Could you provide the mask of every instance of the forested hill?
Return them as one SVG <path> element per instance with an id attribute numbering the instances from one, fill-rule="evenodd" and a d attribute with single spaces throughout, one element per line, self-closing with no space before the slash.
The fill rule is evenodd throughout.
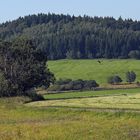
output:
<path id="1" fill-rule="evenodd" d="M 88 59 L 97 58 L 127 58 L 131 57 L 136 58 L 140 58 L 140 21 L 134 21 L 130 19 L 124 21 L 121 17 L 117 20 L 111 17 L 104 17 L 106 18 L 98 17 L 94 17 L 94 18 L 86 16 L 82 17 L 81 16 L 77 17 L 68 15 L 44 14 L 39 14 L 37 15 L 30 15 L 23 18 L 21 17 L 16 20 L 9 22 L 4 23 L 0 25 L 0 39 L 5 40 L 11 40 L 19 36 L 25 36 L 33 40 L 38 48 L 41 48 L 45 52 L 49 59 L 61 59 L 70 58 L 77 59 L 90 58 Z"/>

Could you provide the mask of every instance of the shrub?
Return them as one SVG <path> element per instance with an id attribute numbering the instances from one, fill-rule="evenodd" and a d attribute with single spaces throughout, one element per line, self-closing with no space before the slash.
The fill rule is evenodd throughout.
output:
<path id="1" fill-rule="evenodd" d="M 46 90 L 51 91 L 60 91 L 64 88 L 60 85 L 57 85 L 55 84 L 51 86 Z"/>
<path id="2" fill-rule="evenodd" d="M 95 80 L 85 81 L 81 79 L 75 80 L 72 81 L 71 79 L 67 79 L 63 80 L 61 78 L 58 82 L 57 80 L 54 85 L 48 88 L 50 89 L 47 90 L 52 91 L 60 91 L 75 90 L 79 90 L 88 89 L 92 89 L 99 86 L 96 82 Z"/>
<path id="3" fill-rule="evenodd" d="M 109 84 L 118 84 L 122 82 L 122 79 L 118 76 L 110 76 L 110 78 L 109 76 L 107 80 Z"/>
<path id="4" fill-rule="evenodd" d="M 70 83 L 73 85 L 72 89 L 75 90 L 79 90 L 83 89 L 84 85 L 84 81 L 80 79 L 73 81 Z"/>
<path id="5" fill-rule="evenodd" d="M 67 83 L 69 84 L 61 85 L 61 89 L 62 91 L 73 90 L 73 84 L 71 83 Z"/>
<path id="6" fill-rule="evenodd" d="M 140 51 L 138 50 L 134 50 L 130 51 L 128 55 L 130 58 L 139 59 L 140 59 Z"/>
<path id="7" fill-rule="evenodd" d="M 88 80 L 90 81 L 85 81 L 84 86 L 85 89 L 92 89 L 96 87 L 100 87 L 99 86 L 96 82 L 95 80 Z"/>
<path id="8" fill-rule="evenodd" d="M 135 72 L 131 71 L 130 73 L 129 70 L 126 74 L 126 81 L 129 83 L 131 83 L 135 81 L 136 80 L 136 76 Z"/>
<path id="9" fill-rule="evenodd" d="M 114 80 L 113 78 L 115 84 L 121 83 L 122 81 L 122 79 L 118 76 L 114 76 Z"/>
<path id="10" fill-rule="evenodd" d="M 44 100 L 43 96 L 34 92 L 27 92 L 24 94 L 33 100 L 31 101 L 37 101 Z"/>

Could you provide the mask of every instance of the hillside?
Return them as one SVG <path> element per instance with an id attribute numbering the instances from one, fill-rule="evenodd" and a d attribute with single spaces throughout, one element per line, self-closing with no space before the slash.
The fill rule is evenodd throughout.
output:
<path id="1" fill-rule="evenodd" d="M 0 39 L 5 40 L 12 40 L 18 37 L 26 37 L 32 39 L 34 43 L 38 48 L 43 50 L 48 57 L 48 59 L 54 60 L 57 59 L 73 58 L 74 59 L 82 59 L 103 58 L 128 58 L 130 57 L 140 59 L 140 21 L 134 21 L 130 19 L 124 20 L 121 17 L 117 20 L 112 17 L 104 17 L 106 18 L 98 17 L 90 17 L 86 16 L 82 17 L 81 16 L 77 17 L 68 15 L 58 15 L 48 13 L 50 14 L 44 14 L 32 15 L 21 17 L 16 20 L 4 23 L 0 25 Z"/>
<path id="2" fill-rule="evenodd" d="M 98 62 L 98 60 L 64 60 L 50 61 L 49 60 L 48 65 L 50 69 L 55 75 L 57 79 L 63 78 L 62 79 L 68 78 L 73 79 L 74 79 L 95 80 L 100 84 L 106 84 L 107 82 L 107 77 L 114 75 L 118 75 L 121 76 L 125 83 L 125 73 L 132 70 L 132 71 L 136 72 L 137 76 L 137 81 L 139 81 L 140 79 L 140 70 L 139 65 L 140 61 L 138 60 L 112 60 L 100 59 L 101 63 Z"/>

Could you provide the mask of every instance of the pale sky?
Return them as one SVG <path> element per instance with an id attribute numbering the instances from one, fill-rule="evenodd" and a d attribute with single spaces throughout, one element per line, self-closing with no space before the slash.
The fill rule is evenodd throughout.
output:
<path id="1" fill-rule="evenodd" d="M 49 13 L 47 12 L 59 14 L 61 13 L 64 14 L 76 15 L 74 16 L 80 15 L 99 16 L 112 16 L 116 18 L 120 17 L 121 16 L 123 18 L 131 18 L 135 20 L 140 20 L 140 0 L 0 0 L 0 23 L 11 20 L 16 19 L 20 16 L 26 16 L 24 15 L 43 13 Z"/>

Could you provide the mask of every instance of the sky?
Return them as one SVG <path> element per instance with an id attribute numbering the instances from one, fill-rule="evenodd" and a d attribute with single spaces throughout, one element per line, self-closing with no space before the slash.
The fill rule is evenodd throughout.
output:
<path id="1" fill-rule="evenodd" d="M 22 17 L 31 14 L 46 13 L 51 12 L 49 13 L 64 14 L 68 14 L 78 16 L 78 15 L 99 16 L 110 16 L 116 18 L 120 17 L 120 16 L 125 19 L 126 18 L 131 18 L 134 20 L 140 20 L 140 0 L 0 0 L 0 23 L 16 19 L 21 16 Z"/>

